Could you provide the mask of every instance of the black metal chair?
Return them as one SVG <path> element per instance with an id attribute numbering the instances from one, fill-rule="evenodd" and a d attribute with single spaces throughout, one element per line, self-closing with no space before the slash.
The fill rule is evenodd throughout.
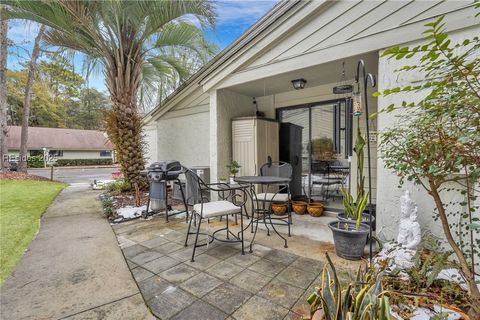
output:
<path id="1" fill-rule="evenodd" d="M 244 190 L 244 186 L 233 187 L 224 183 L 216 183 L 206 184 L 196 173 L 185 167 L 185 173 L 187 190 L 187 194 L 191 196 L 185 201 L 193 206 L 185 241 L 185 246 L 188 246 L 188 240 L 190 235 L 195 234 L 195 239 L 191 261 L 194 262 L 196 248 L 207 245 L 215 240 L 226 242 L 241 242 L 242 254 L 244 254 L 243 219 L 243 209 L 246 202 L 246 194 Z M 215 231 L 211 235 L 199 232 L 203 219 L 226 217 L 226 227 Z M 229 215 L 235 215 L 240 214 L 240 230 L 237 235 L 229 230 Z M 202 196 L 206 192 L 217 192 L 220 200 L 210 201 Z M 198 240 L 199 234 L 203 234 L 207 236 L 207 242 L 199 244 Z M 225 239 L 220 238 L 216 235 L 222 231 L 226 231 Z M 194 218 L 196 225 L 196 232 L 190 232 Z M 233 239 L 229 238 L 233 235 Z"/>
<path id="2" fill-rule="evenodd" d="M 260 169 L 260 174 L 263 176 L 272 176 L 284 178 L 287 178 L 289 182 L 284 184 L 276 184 L 272 187 L 278 189 L 274 191 L 269 190 L 272 186 L 273 185 L 262 186 L 260 192 L 256 195 L 257 207 L 259 202 L 263 202 L 263 209 L 265 209 L 265 203 L 269 203 L 268 214 L 272 214 L 272 204 L 275 202 L 287 202 L 287 211 L 285 217 L 276 217 L 272 219 L 283 221 L 281 224 L 286 224 L 288 228 L 288 236 L 291 236 L 290 228 L 292 223 L 291 208 L 291 198 L 289 184 L 292 178 L 293 170 L 291 164 L 281 161 L 271 161 L 262 165 Z M 269 230 L 267 225 L 267 233 L 269 236 Z"/>

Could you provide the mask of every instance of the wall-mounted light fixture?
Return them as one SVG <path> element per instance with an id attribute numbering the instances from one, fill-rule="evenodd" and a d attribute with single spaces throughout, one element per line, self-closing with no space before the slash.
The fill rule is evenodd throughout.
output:
<path id="1" fill-rule="evenodd" d="M 300 79 L 296 79 L 291 81 L 292 84 L 295 90 L 297 90 L 304 89 L 307 81 L 305 79 L 301 78 Z"/>

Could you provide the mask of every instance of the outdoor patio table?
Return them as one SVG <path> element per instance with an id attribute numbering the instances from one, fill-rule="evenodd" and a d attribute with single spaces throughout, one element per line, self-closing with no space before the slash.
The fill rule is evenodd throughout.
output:
<path id="1" fill-rule="evenodd" d="M 269 185 L 287 185 L 287 190 L 291 179 L 289 178 L 274 176 L 242 176 L 240 177 L 235 177 L 234 181 L 240 184 L 245 184 L 249 185 L 247 194 L 248 194 L 252 201 L 252 218 L 249 224 L 244 230 L 248 229 L 251 224 L 256 223 L 255 228 L 254 235 L 251 241 L 250 246 L 250 252 L 252 252 L 252 248 L 256 235 L 258 227 L 258 222 L 261 220 L 263 221 L 269 233 L 269 229 L 267 223 L 267 218 L 270 225 L 275 232 L 280 238 L 284 240 L 285 248 L 287 248 L 287 239 L 280 234 L 275 227 L 275 224 L 272 220 L 271 216 L 270 211 L 265 209 L 265 201 L 263 201 L 263 206 L 261 209 L 258 202 L 262 200 L 257 198 L 255 189 L 255 185 L 262 185 L 267 186 L 267 191 Z M 255 212 L 260 213 L 264 216 L 261 219 L 258 215 L 255 219 Z M 257 209 L 253 208 L 256 201 L 257 203 Z"/>

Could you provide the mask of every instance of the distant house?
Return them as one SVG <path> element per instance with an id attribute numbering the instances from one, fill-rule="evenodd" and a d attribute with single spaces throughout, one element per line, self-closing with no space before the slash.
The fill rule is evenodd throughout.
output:
<path id="1" fill-rule="evenodd" d="M 95 130 L 67 129 L 61 128 L 30 127 L 29 131 L 27 148 L 29 152 L 29 156 L 44 155 L 44 147 L 48 152 L 50 157 L 57 159 L 114 159 L 113 146 L 104 132 Z M 21 126 L 9 126 L 7 141 L 7 146 L 11 155 L 18 155 L 20 146 L 21 136 Z"/>

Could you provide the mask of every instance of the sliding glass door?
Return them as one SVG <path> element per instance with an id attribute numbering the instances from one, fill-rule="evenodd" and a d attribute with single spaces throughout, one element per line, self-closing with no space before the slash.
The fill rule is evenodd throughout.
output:
<path id="1" fill-rule="evenodd" d="M 301 146 L 298 150 L 301 168 L 294 170 L 294 180 L 301 180 L 301 192 L 295 196 L 302 196 L 307 198 L 326 202 L 328 207 L 333 210 L 341 208 L 341 188 L 349 188 L 350 171 L 348 158 L 351 153 L 351 121 L 349 117 L 350 99 L 337 100 L 278 109 L 277 116 L 281 123 L 291 124 L 302 128 L 301 135 Z M 297 144 L 286 145 L 280 140 L 280 148 L 295 148 Z"/>

